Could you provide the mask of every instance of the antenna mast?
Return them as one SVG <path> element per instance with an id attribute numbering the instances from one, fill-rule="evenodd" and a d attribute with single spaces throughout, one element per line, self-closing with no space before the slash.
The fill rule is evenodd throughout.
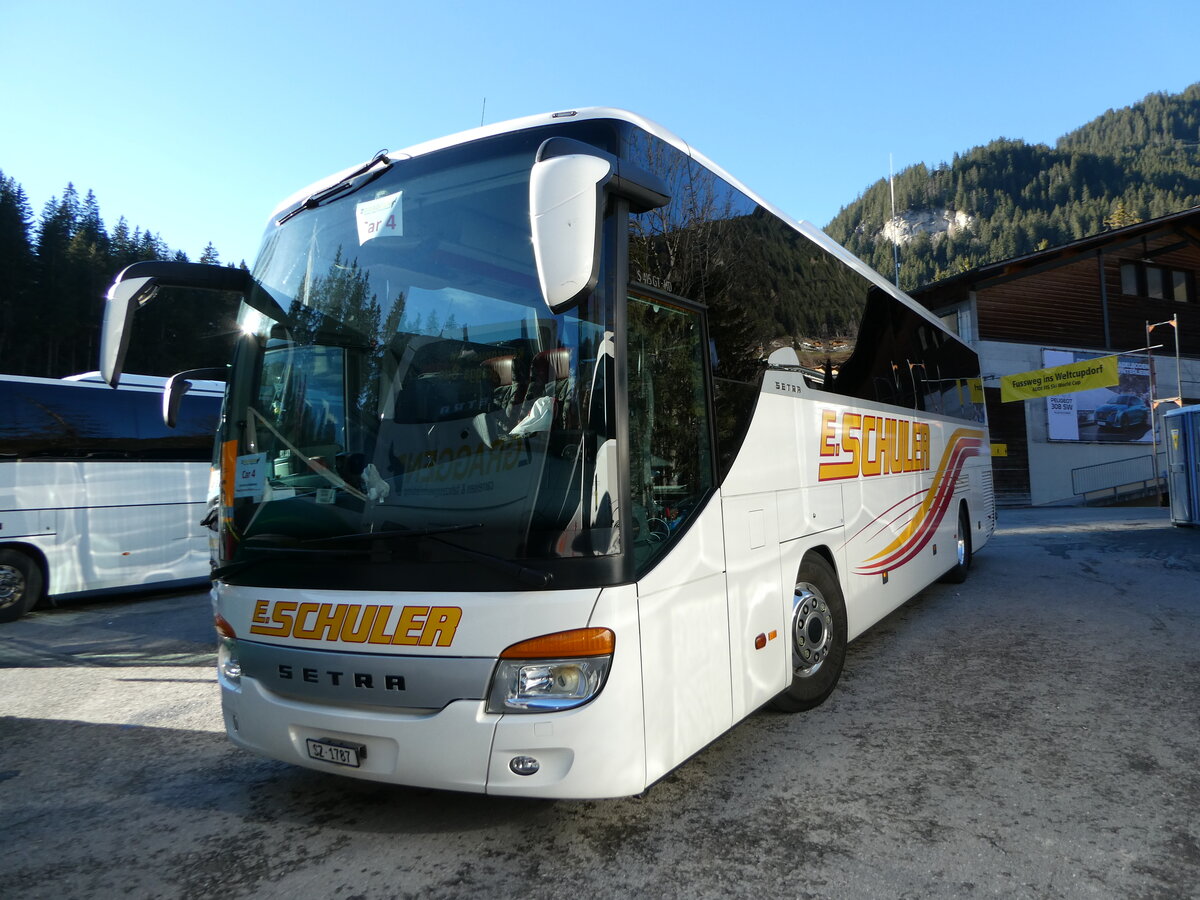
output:
<path id="1" fill-rule="evenodd" d="M 895 284 L 899 289 L 900 283 L 900 265 L 898 245 L 898 225 L 896 221 L 896 208 L 894 184 L 893 159 L 891 152 L 889 154 L 889 186 L 891 198 L 891 208 L 893 231 L 893 242 L 894 270 Z"/>

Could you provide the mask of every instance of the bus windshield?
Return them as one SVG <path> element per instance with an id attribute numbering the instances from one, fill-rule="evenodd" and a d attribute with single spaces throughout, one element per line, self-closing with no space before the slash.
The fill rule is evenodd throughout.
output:
<path id="1" fill-rule="evenodd" d="M 373 564 L 441 565 L 446 587 L 474 563 L 607 556 L 618 552 L 611 312 L 599 293 L 567 314 L 552 315 L 540 297 L 530 240 L 527 181 L 540 137 L 526 134 L 461 146 L 369 171 L 314 207 L 297 211 L 268 233 L 253 273 L 257 288 L 268 292 L 286 314 L 277 321 L 244 306 L 240 322 L 254 349 L 238 356 L 230 398 L 241 406 L 226 418 L 237 425 L 237 477 L 222 562 L 231 574 L 244 564 L 360 556 Z"/>

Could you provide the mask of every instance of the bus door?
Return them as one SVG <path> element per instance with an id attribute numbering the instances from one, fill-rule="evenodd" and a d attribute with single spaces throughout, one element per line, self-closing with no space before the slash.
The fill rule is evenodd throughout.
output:
<path id="1" fill-rule="evenodd" d="M 787 628 L 792 592 L 790 583 L 785 589 L 781 567 L 779 535 L 778 498 L 775 493 L 758 493 L 723 498 L 725 552 L 727 569 L 730 630 L 730 648 L 734 720 L 739 720 L 767 702 L 785 687 L 791 661 L 791 638 Z"/>
<path id="2" fill-rule="evenodd" d="M 729 669 L 729 628 L 720 503 L 715 501 L 710 412 L 704 374 L 703 334 L 699 313 L 653 299 L 630 296 L 628 303 L 628 377 L 632 547 L 639 575 L 638 594 L 648 781 L 653 781 L 727 729 L 733 723 Z"/>

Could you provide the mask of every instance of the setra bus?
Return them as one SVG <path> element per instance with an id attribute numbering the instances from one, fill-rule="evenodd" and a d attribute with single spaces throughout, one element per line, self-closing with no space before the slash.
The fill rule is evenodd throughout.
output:
<path id="1" fill-rule="evenodd" d="M 274 212 L 252 273 L 186 264 L 140 263 L 121 273 L 108 295 L 102 369 L 116 383 L 134 311 L 164 286 L 241 290 L 244 300 L 219 441 L 221 508 L 214 596 L 224 723 L 235 744 L 277 759 L 365 779 L 492 794 L 576 798 L 635 795 L 761 706 L 796 712 L 822 703 L 838 681 L 849 641 L 939 577 L 960 581 L 995 527 L 988 436 L 976 355 L 941 323 L 810 224 L 790 220 L 665 129 L 622 110 L 582 109 L 502 123 L 375 157 L 299 192 Z"/>
<path id="2" fill-rule="evenodd" d="M 0 375 L 0 589 L 0 622 L 17 619 L 40 601 L 131 589 L 165 589 L 206 583 L 210 569 L 209 532 L 201 526 L 209 497 L 211 462 L 224 385 L 196 380 L 178 407 L 173 427 L 166 427 L 160 405 L 166 378 L 129 375 L 115 392 L 102 382 L 97 372 L 60 379 Z"/>

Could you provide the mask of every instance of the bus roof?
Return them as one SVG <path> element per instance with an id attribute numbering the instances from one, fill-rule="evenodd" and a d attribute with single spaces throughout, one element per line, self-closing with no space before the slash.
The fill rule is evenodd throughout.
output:
<path id="1" fill-rule="evenodd" d="M 6 374 L 0 374 L 0 380 L 11 382 L 22 382 L 46 384 L 56 384 L 71 383 L 89 386 L 98 385 L 108 387 L 98 371 L 93 371 L 66 376 L 59 379 Z M 123 374 L 119 389 L 142 390 L 154 390 L 161 391 L 169 379 L 163 376 Z M 220 397 L 224 395 L 224 383 L 219 381 L 205 380 L 192 380 L 189 392 L 200 394 L 212 394 Z"/>

